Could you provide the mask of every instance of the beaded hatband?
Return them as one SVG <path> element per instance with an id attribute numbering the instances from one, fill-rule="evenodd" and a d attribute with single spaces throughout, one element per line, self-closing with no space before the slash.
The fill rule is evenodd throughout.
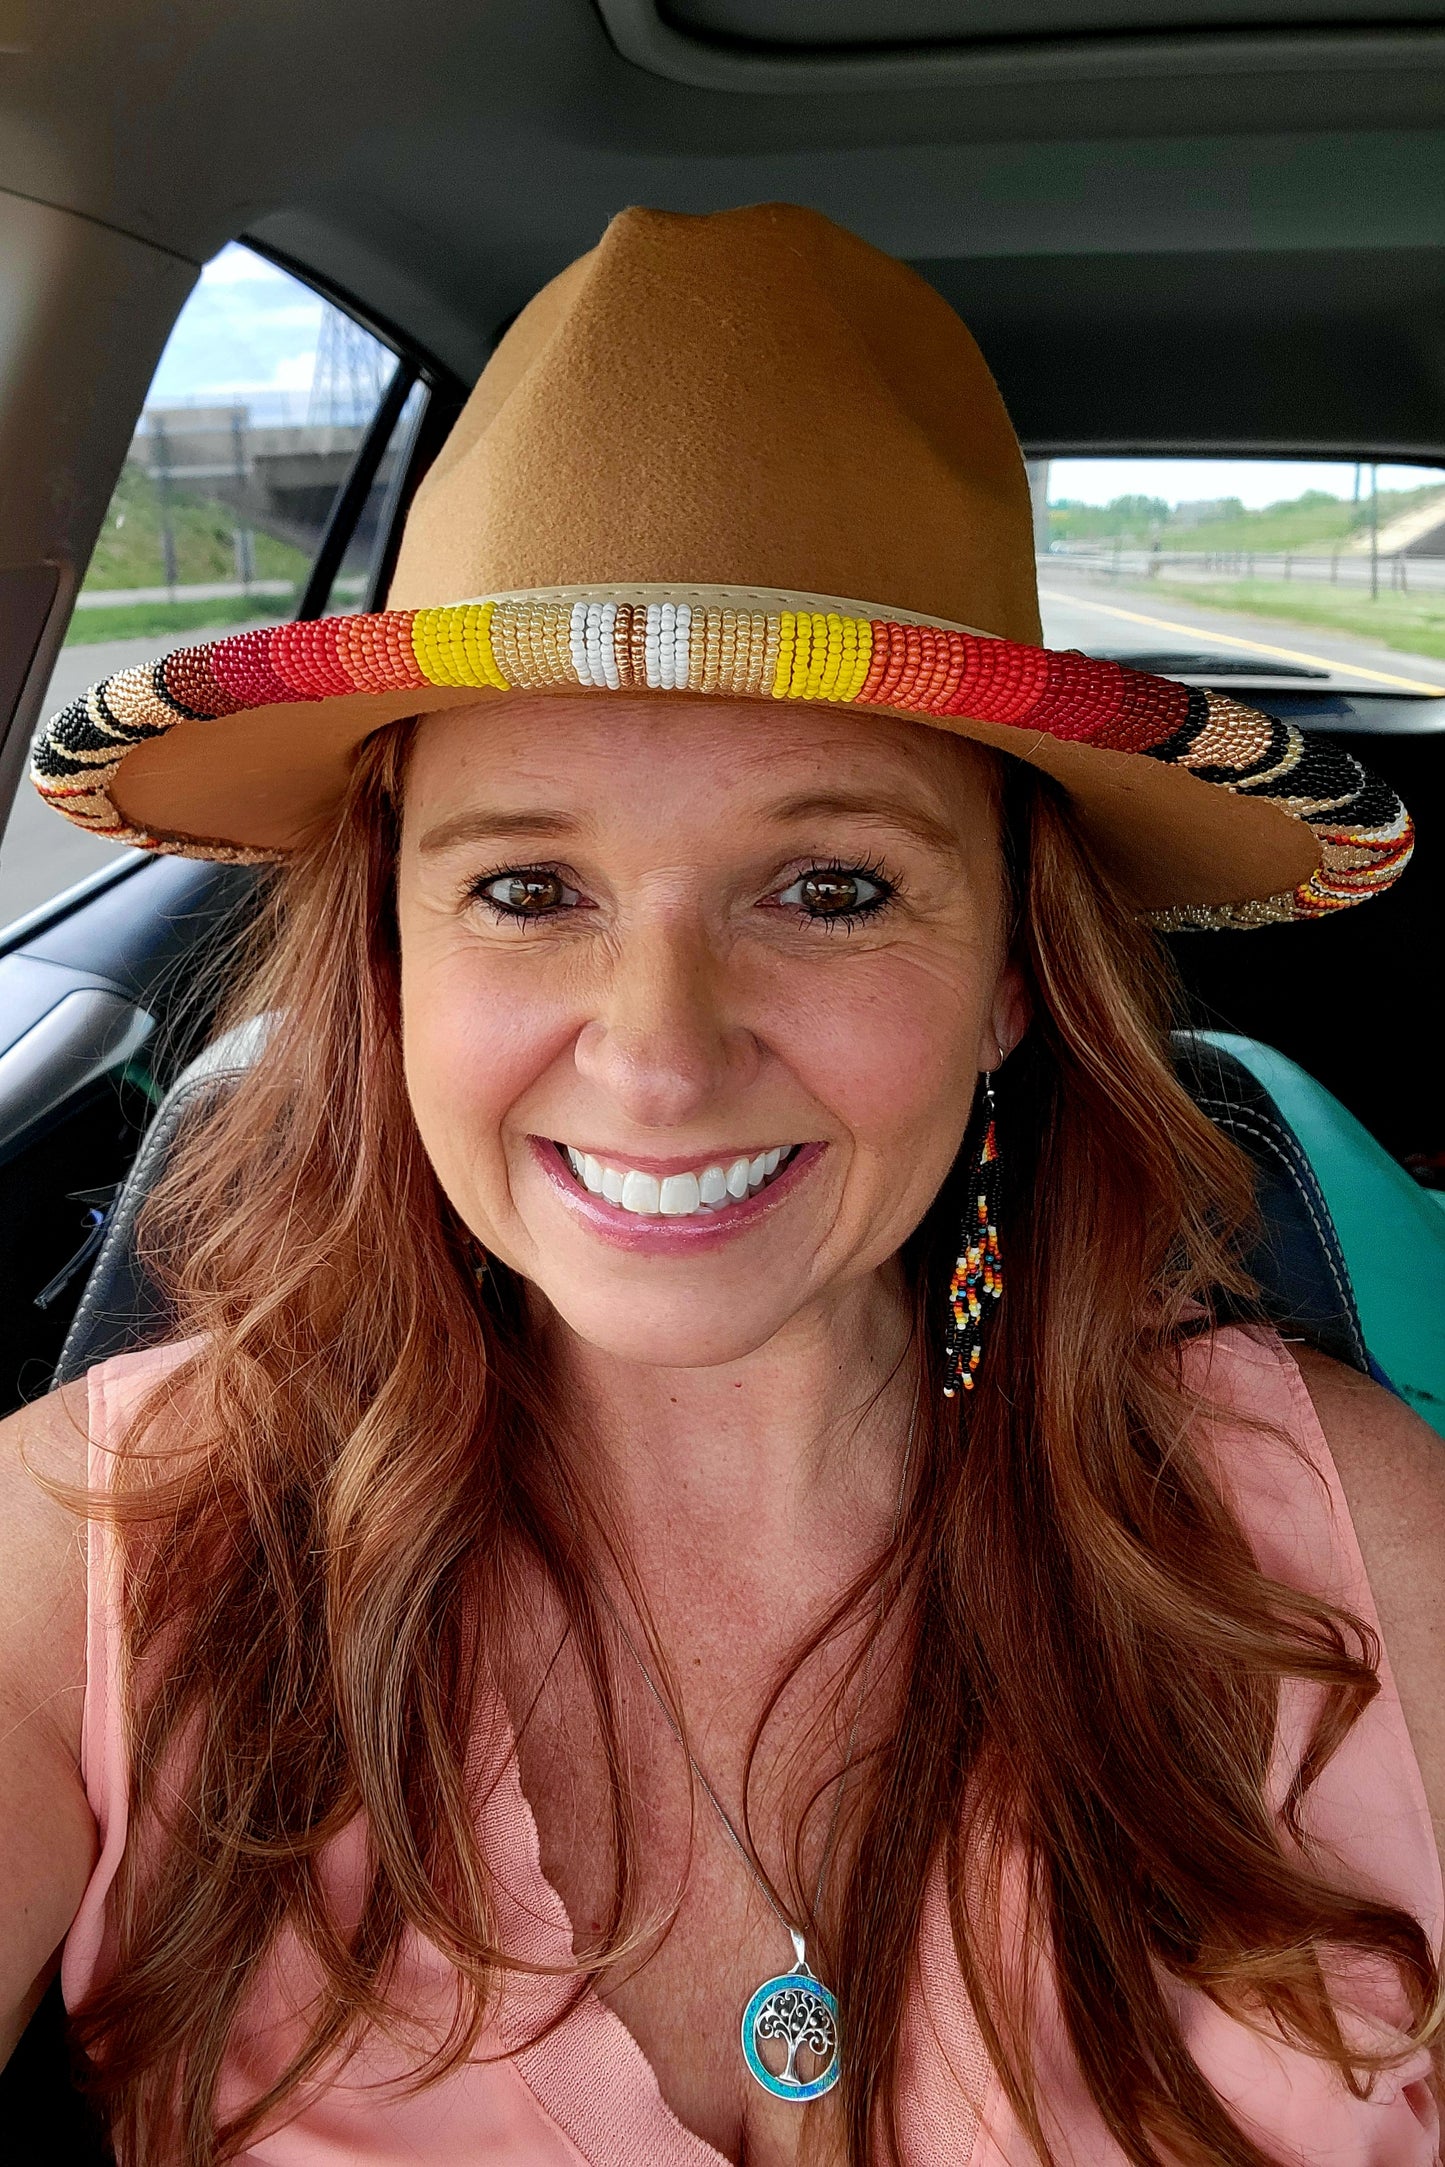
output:
<path id="1" fill-rule="evenodd" d="M 1150 915 L 1163 928 L 1245 927 L 1329 914 L 1378 893 L 1400 875 L 1412 849 L 1413 827 L 1398 797 L 1340 747 L 1219 695 L 1105 661 L 948 627 L 838 609 L 787 609 L 761 592 L 738 607 L 669 600 L 506 598 L 288 623 L 190 647 L 108 677 L 53 717 L 34 748 L 32 778 L 46 801 L 80 826 L 118 842 L 235 862 L 261 862 L 280 853 L 146 834 L 127 826 L 108 790 L 128 750 L 184 721 L 218 720 L 252 709 L 432 687 L 641 689 L 862 705 L 912 715 L 1018 726 L 1052 737 L 1174 764 L 1228 791 L 1267 798 L 1312 829 L 1322 862 L 1291 892 L 1245 903 L 1176 906 Z"/>

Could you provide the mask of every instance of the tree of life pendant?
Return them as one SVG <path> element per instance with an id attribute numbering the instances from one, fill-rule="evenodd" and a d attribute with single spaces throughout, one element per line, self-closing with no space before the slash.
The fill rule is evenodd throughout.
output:
<path id="1" fill-rule="evenodd" d="M 776 2098 L 800 2104 L 820 2097 L 832 2089 L 841 2074 L 837 2002 L 830 1990 L 814 1977 L 807 1964 L 803 1936 L 790 1928 L 796 1958 L 793 1971 L 763 1981 L 749 2001 L 741 2025 L 742 2052 L 750 2072 L 763 2089 Z M 781 2051 L 782 2067 L 775 2070 L 764 2057 L 763 2047 L 770 2047 L 775 2060 Z"/>

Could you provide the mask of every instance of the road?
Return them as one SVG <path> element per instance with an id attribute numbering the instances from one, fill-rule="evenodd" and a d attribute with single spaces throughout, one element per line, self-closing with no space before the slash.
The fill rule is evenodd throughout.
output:
<path id="1" fill-rule="evenodd" d="M 1040 562 L 1040 595 L 1047 644 L 1128 658 L 1133 654 L 1192 648 L 1211 649 L 1266 668 L 1271 661 L 1348 673 L 1364 690 L 1424 693 L 1445 692 L 1445 661 L 1403 652 L 1346 634 L 1198 606 L 1153 593 L 1145 581 L 1134 587 L 1073 572 L 1058 558 Z"/>
<path id="2" fill-rule="evenodd" d="M 1143 583 L 1134 588 L 1072 574 L 1056 559 L 1041 564 L 1041 595 L 1047 643 L 1119 656 L 1202 646 L 1267 665 L 1273 660 L 1348 672 L 1362 688 L 1385 692 L 1445 692 L 1445 661 L 1405 654 L 1344 635 L 1161 600 Z M 116 850 L 65 824 L 23 783 L 0 852 L 0 928 L 116 857 Z M 146 638 L 63 649 L 44 709 L 47 714 L 77 696 L 98 677 L 153 657 L 167 642 Z M 189 642 L 209 636 L 201 630 L 186 635 Z"/>
<path id="3" fill-rule="evenodd" d="M 239 599 L 245 596 L 268 597 L 288 597 L 295 592 L 296 582 L 287 580 L 257 579 L 244 584 L 236 580 L 113 589 L 84 589 L 76 596 L 75 607 L 78 611 L 121 607 L 142 604 L 160 604 Z"/>

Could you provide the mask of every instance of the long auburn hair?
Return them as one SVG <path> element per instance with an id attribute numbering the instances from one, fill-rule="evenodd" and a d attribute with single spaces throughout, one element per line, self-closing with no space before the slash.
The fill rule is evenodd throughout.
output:
<path id="1" fill-rule="evenodd" d="M 594 1569 L 575 1541 L 579 1500 L 504 1272 L 485 1278 L 422 1150 L 403 1087 L 393 884 L 408 725 L 395 725 L 364 748 L 343 815 L 275 881 L 258 950 L 230 1013 L 271 1019 L 260 1058 L 184 1140 L 143 1222 L 148 1265 L 167 1284 L 190 1354 L 134 1424 L 107 1496 L 89 1501 L 122 1539 L 133 1830 L 114 1890 L 115 1964 L 75 2021 L 122 2159 L 215 2167 L 275 2120 L 373 2024 L 406 2030 L 391 1989 L 403 1936 L 425 1936 L 454 1967 L 457 2020 L 415 2067 L 425 2085 L 475 2052 L 507 1969 L 467 1771 L 476 1680 L 499 1641 L 502 1556 L 518 1544 L 545 1570 L 582 1654 L 610 1764 L 613 1914 L 583 1979 L 636 1943 L 635 1842 Z M 1170 1991 L 1181 1982 L 1333 2063 L 1358 2091 L 1382 2063 L 1344 2039 L 1324 1983 L 1332 1956 L 1385 1958 L 1403 1985 L 1415 2037 L 1433 2036 L 1439 1980 L 1425 1931 L 1406 1912 L 1337 1888 L 1311 1861 L 1300 1814 L 1310 1786 L 1377 1689 L 1377 1647 L 1363 1621 L 1266 1579 L 1191 1441 L 1207 1412 L 1183 1382 L 1183 1345 L 1254 1294 L 1239 1261 L 1253 1210 L 1248 1164 L 1176 1082 L 1166 1040 L 1173 986 L 1159 950 L 1087 858 L 1053 785 L 1005 761 L 1004 832 L 1034 1021 L 1001 1080 L 1006 1285 L 975 1392 L 945 1402 L 934 1347 L 960 1206 L 957 1171 L 906 1248 L 924 1376 L 911 1496 L 887 1555 L 820 1629 L 814 1647 L 893 1579 L 909 1610 L 897 1720 L 868 1759 L 840 1925 L 825 1939 L 849 2047 L 841 2097 L 849 2167 L 895 2153 L 899 2028 L 928 1875 L 943 1865 L 962 1980 L 1016 2112 L 1047 2162 L 1022 2005 L 991 1924 L 1005 1856 L 1021 1857 L 1034 1940 L 1051 1949 L 1062 2011 L 1087 2089 L 1127 2161 L 1267 2167 L 1189 2056 Z M 304 2046 L 268 2092 L 223 2121 L 216 2094 L 229 2033 L 282 1931 L 297 1937 L 321 1981 Z M 1319 1688 L 1315 1730 L 1278 1822 L 1266 1794 L 1280 1683 L 1288 1678 Z M 327 1847 L 358 1819 L 367 1831 L 368 1887 L 356 1921 L 332 1917 L 320 1874 Z"/>

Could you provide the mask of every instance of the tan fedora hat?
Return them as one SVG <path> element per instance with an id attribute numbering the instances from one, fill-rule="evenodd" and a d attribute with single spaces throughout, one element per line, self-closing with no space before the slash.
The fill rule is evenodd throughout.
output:
<path id="1" fill-rule="evenodd" d="M 975 341 L 939 296 L 909 269 L 811 211 L 775 204 L 700 217 L 633 209 L 535 298 L 501 342 L 411 509 L 387 611 L 282 625 L 194 646 L 107 678 L 53 719 L 34 752 L 34 781 L 51 804 L 90 831 L 153 849 L 244 860 L 281 857 L 339 801 L 358 744 L 387 721 L 517 691 L 634 692 L 806 701 L 913 718 L 1001 748 L 1060 780 L 1094 849 L 1142 909 L 1168 925 L 1237 926 L 1323 914 L 1378 892 L 1404 868 L 1412 827 L 1396 796 L 1338 747 L 1220 696 L 1040 644 L 1029 499 L 1019 446 Z"/>

